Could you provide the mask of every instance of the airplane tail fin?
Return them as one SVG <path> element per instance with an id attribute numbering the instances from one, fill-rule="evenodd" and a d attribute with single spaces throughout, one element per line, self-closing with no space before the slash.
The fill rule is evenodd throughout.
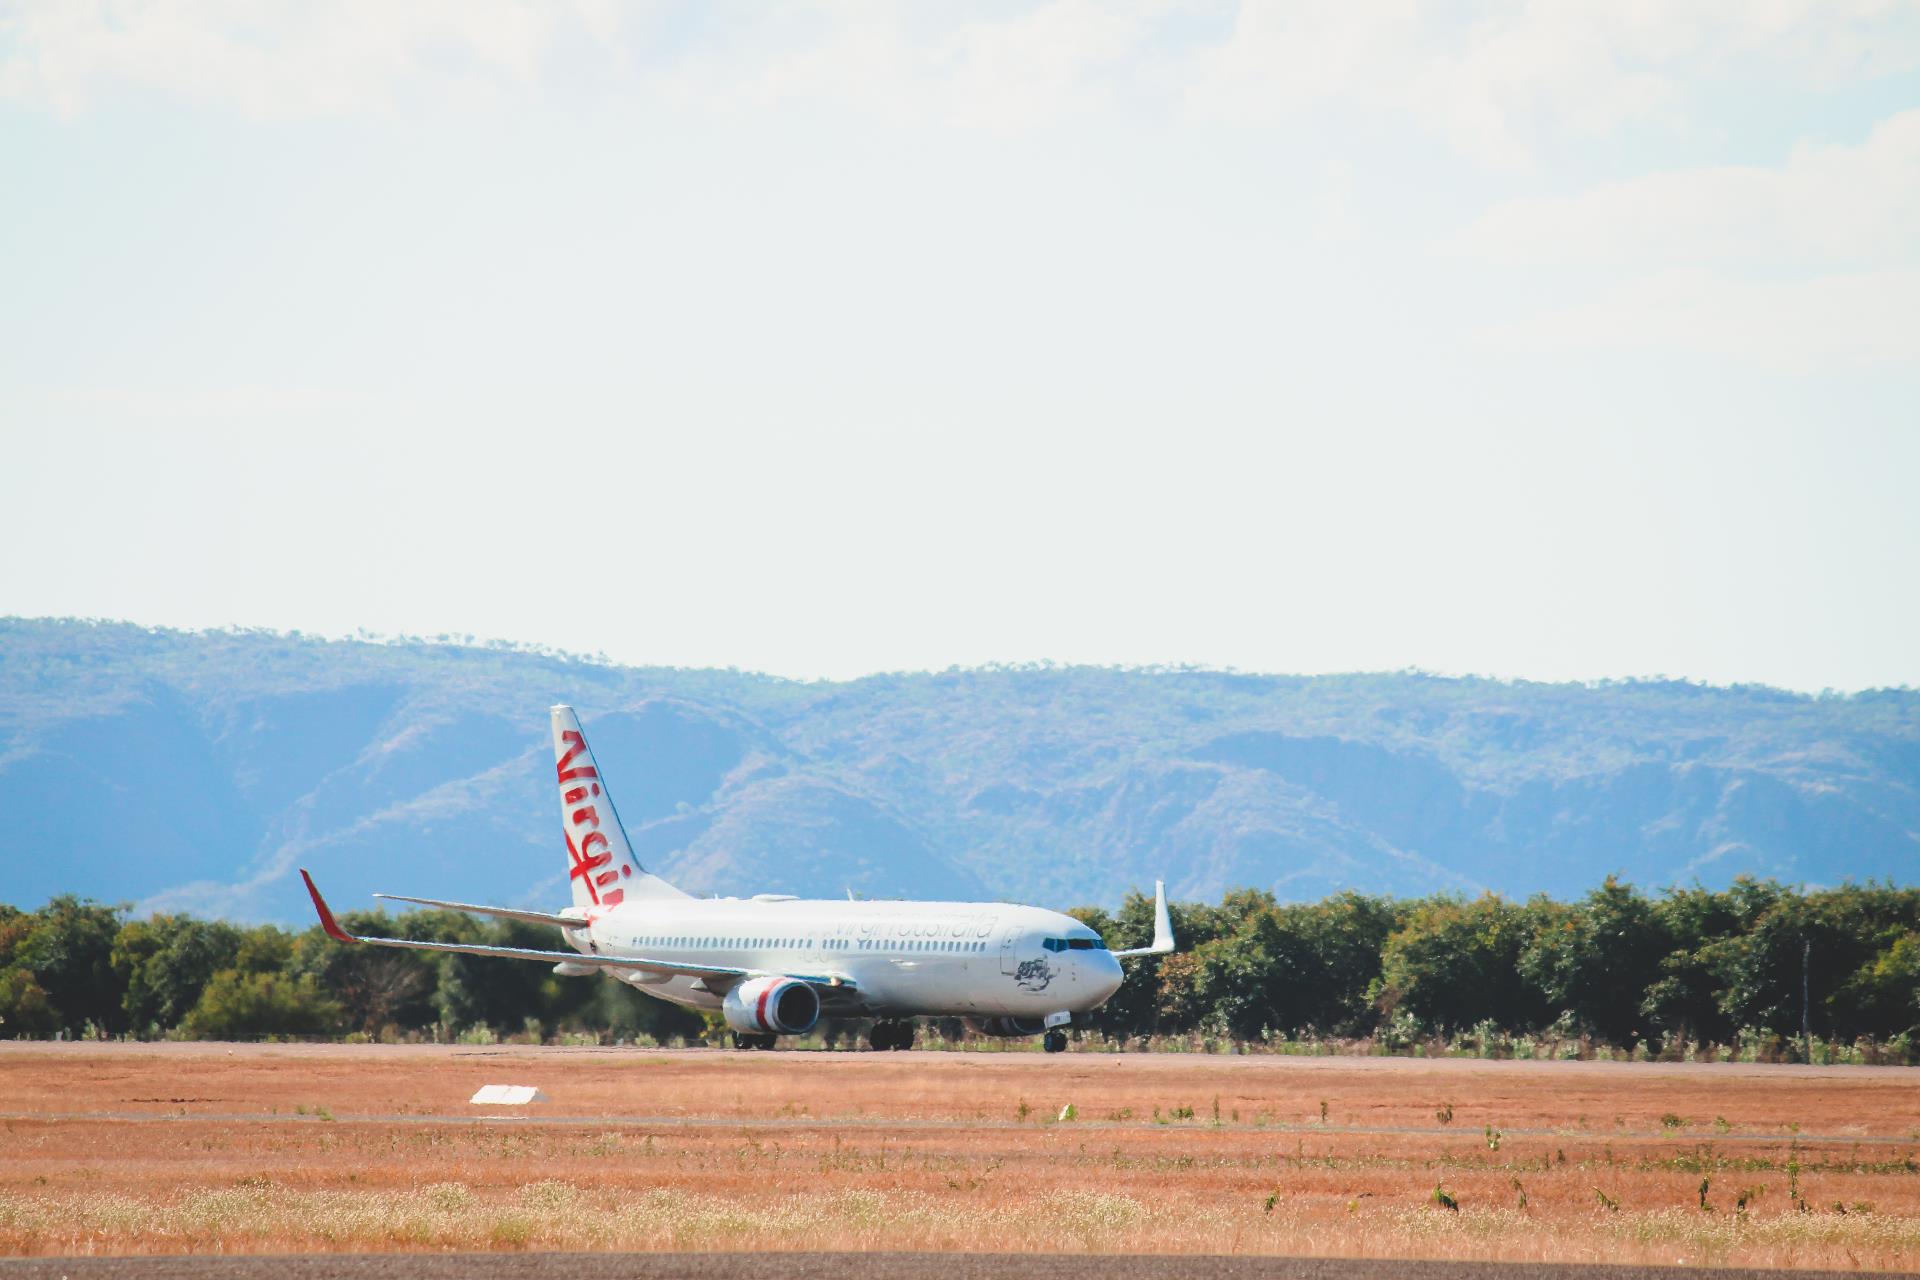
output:
<path id="1" fill-rule="evenodd" d="M 574 710 L 568 705 L 555 705 L 550 711 L 564 834 L 567 842 L 573 905 L 581 908 L 612 907 L 632 898 L 686 898 L 682 891 L 646 871 L 637 862 Z"/>

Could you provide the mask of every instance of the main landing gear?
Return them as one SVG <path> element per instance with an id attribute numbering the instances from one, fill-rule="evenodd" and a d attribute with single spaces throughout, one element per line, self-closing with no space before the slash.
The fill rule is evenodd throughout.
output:
<path id="1" fill-rule="evenodd" d="M 1059 1053 L 1066 1050 L 1068 1042 L 1066 1033 L 1058 1028 L 1046 1032 L 1043 1038 L 1043 1048 L 1046 1053 Z"/>
<path id="2" fill-rule="evenodd" d="M 912 1021 L 881 1021 L 873 1024 L 868 1037 L 871 1048 L 877 1051 L 892 1050 L 906 1050 L 912 1048 L 916 1027 Z"/>
<path id="3" fill-rule="evenodd" d="M 734 1032 L 732 1036 L 734 1048 L 745 1050 L 772 1050 L 775 1046 L 777 1038 L 773 1033 L 763 1034 Z"/>

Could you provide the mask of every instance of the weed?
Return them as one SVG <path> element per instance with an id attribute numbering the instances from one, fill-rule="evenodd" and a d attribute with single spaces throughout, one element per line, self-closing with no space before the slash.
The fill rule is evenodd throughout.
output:
<path id="1" fill-rule="evenodd" d="M 1711 1184 L 1711 1179 L 1709 1175 L 1700 1180 L 1697 1190 L 1699 1209 L 1703 1212 L 1713 1212 L 1712 1207 L 1708 1200 L 1708 1195 Z"/>
<path id="2" fill-rule="evenodd" d="M 1328 1123 L 1329 1109 L 1328 1102 L 1322 1098 L 1319 1103 L 1319 1123 L 1324 1126 Z"/>
<path id="3" fill-rule="evenodd" d="M 1439 1124 L 1443 1126 L 1450 1125 L 1454 1117 L 1454 1109 L 1451 1102 L 1445 1102 L 1434 1114 Z"/>
<path id="4" fill-rule="evenodd" d="M 1608 1194 L 1598 1186 L 1594 1186 L 1592 1189 L 1600 1205 L 1608 1212 L 1617 1213 L 1620 1208 L 1618 1200 Z"/>
<path id="5" fill-rule="evenodd" d="M 1023 1097 L 1019 1102 L 1016 1111 L 1017 1119 L 1021 1121 L 1025 1121 L 1033 1111 L 1030 1105 Z"/>
<path id="6" fill-rule="evenodd" d="M 1459 1213 L 1459 1207 L 1456 1197 L 1446 1190 L 1443 1184 L 1436 1184 L 1429 1197 L 1430 1203 L 1448 1212 Z"/>
<path id="7" fill-rule="evenodd" d="M 1483 1134 L 1487 1146 L 1490 1151 L 1499 1151 L 1504 1135 L 1490 1124 L 1484 1127 Z"/>
<path id="8" fill-rule="evenodd" d="M 1687 1125 L 1688 1121 L 1677 1113 L 1667 1112 L 1660 1117 L 1660 1122 L 1663 1128 L 1669 1130 L 1676 1130 Z"/>

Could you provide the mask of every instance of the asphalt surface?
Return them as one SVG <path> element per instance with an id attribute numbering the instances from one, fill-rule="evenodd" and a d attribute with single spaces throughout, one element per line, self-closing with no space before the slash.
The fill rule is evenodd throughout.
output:
<path id="1" fill-rule="evenodd" d="M 389 1254 L 0 1259 L 0 1280 L 343 1280 L 374 1280 L 397 1275 L 429 1280 L 883 1280 L 1197 1280 L 1563 1280 L 1660 1280 L 1701 1274 L 1698 1268 L 1379 1260 L 1186 1256 L 899 1253 L 739 1253 L 637 1254 L 513 1253 L 509 1254 Z M 1789 1273 L 1752 1269 L 1711 1270 L 1714 1280 L 1779 1280 Z M 1833 1277 L 1891 1273 L 1794 1271 L 1793 1277 Z"/>
<path id="2" fill-rule="evenodd" d="M 0 1122 L 98 1122 L 175 1125 L 185 1122 L 301 1126 L 354 1126 L 467 1127 L 481 1122 L 509 1126 L 651 1130 L 686 1129 L 819 1131 L 824 1129 L 924 1131 L 935 1130 L 1031 1130 L 1031 1122 L 1011 1119 L 745 1115 L 729 1116 L 550 1114 L 514 1109 L 477 1110 L 467 1114 L 350 1114 L 335 1116 L 268 1114 L 256 1112 L 0 1112 Z M 1793 1132 L 1742 1133 L 1701 1130 L 1586 1130 L 1513 1126 L 1501 1128 L 1507 1137 L 1553 1137 L 1580 1140 L 1599 1138 L 1609 1141 L 1647 1140 L 1672 1143 L 1845 1145 L 1912 1147 L 1915 1135 Z M 1458 1127 L 1274 1123 L 1255 1125 L 1196 1121 L 1158 1126 L 1171 1129 L 1250 1130 L 1273 1134 L 1472 1137 L 1471 1129 Z M 1139 1121 L 1076 1120 L 1073 1131 L 1140 1130 Z"/>

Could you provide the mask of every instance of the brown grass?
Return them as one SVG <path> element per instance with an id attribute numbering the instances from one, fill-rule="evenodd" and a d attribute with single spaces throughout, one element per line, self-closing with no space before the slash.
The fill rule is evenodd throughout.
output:
<path id="1" fill-rule="evenodd" d="M 9 1045 L 0 1048 L 0 1254 L 493 1248 L 712 1249 L 980 1249 L 1302 1254 L 1916 1269 L 1920 1250 L 1920 1072 L 1900 1070 L 1123 1055 L 759 1054 L 518 1048 Z M 487 1082 L 536 1083 L 553 1099 L 511 1119 L 465 1103 Z M 1459 1210 L 1433 1203 L 1442 1185 Z"/>

